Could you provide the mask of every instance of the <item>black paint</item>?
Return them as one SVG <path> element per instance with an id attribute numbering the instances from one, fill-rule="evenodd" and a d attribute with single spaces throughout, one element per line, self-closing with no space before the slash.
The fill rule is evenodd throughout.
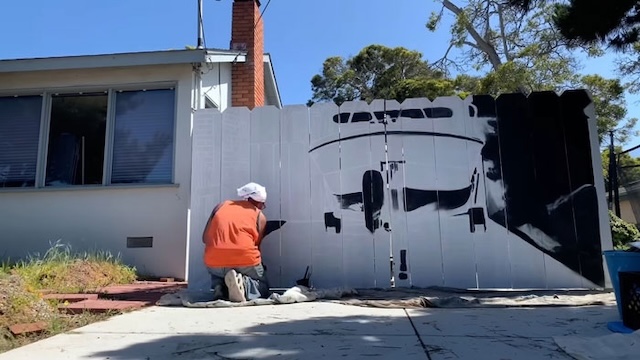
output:
<path id="1" fill-rule="evenodd" d="M 270 233 L 279 229 L 287 222 L 283 220 L 268 220 L 265 227 L 265 233 L 264 235 L 265 237 L 270 234 Z"/>
<path id="2" fill-rule="evenodd" d="M 437 209 L 455 209 L 464 206 L 468 201 L 470 197 L 472 189 L 472 185 L 465 188 L 456 190 L 427 190 L 408 188 L 403 188 L 404 206 L 404 211 L 409 212 L 430 204 L 437 204 Z"/>
<path id="3" fill-rule="evenodd" d="M 363 208 L 364 210 L 365 226 L 373 234 L 380 225 L 380 218 L 382 206 L 384 205 L 384 181 L 380 172 L 372 170 L 365 172 L 362 179 L 363 197 L 364 204 Z"/>
<path id="4" fill-rule="evenodd" d="M 486 224 L 486 220 L 484 214 L 484 208 L 474 207 L 468 210 L 468 214 L 470 219 L 470 232 L 474 233 L 476 229 L 476 225 L 483 225 L 485 232 L 487 229 Z"/>
<path id="5" fill-rule="evenodd" d="M 336 197 L 342 209 L 349 209 L 351 206 L 360 204 L 362 208 L 363 200 L 363 196 L 362 192 L 355 192 L 357 193 L 339 194 L 334 194 Z"/>
<path id="6" fill-rule="evenodd" d="M 393 131 L 380 131 L 360 134 L 349 136 L 344 137 L 336 139 L 320 144 L 310 149 L 309 152 L 310 153 L 320 148 L 331 144 L 345 141 L 363 137 L 378 136 L 392 135 L 415 136 L 424 136 L 443 137 L 452 138 L 469 141 L 481 144 L 484 142 L 482 140 L 465 136 L 454 134 L 423 131 Z"/>
<path id="7" fill-rule="evenodd" d="M 400 252 L 400 256 L 401 262 L 400 267 L 400 271 L 404 272 L 408 271 L 407 263 L 406 258 L 407 250 L 403 249 Z"/>
<path id="8" fill-rule="evenodd" d="M 327 228 L 335 228 L 335 233 L 340 233 L 341 231 L 341 219 L 336 218 L 333 213 L 334 212 L 328 212 L 324 214 L 325 231 L 329 229 Z"/>
<path id="9" fill-rule="evenodd" d="M 395 210 L 399 210 L 399 201 L 398 190 L 396 189 L 392 189 L 391 192 L 392 208 Z"/>
<path id="10" fill-rule="evenodd" d="M 565 91 L 561 96 L 562 120 L 566 144 L 567 163 L 570 177 L 569 181 L 571 190 L 574 196 L 572 196 L 578 251 L 583 276 L 600 286 L 604 286 L 604 274 L 602 263 L 600 236 L 600 220 L 598 214 L 597 194 L 594 185 L 594 178 L 592 157 L 600 154 L 592 154 L 587 117 L 584 113 L 584 108 L 591 103 L 588 94 L 582 90 Z"/>
<path id="11" fill-rule="evenodd" d="M 489 218 L 571 269 L 598 285 L 605 285 L 601 257 L 597 198 L 594 187 L 592 158 L 588 122 L 583 110 L 591 102 L 585 91 L 568 91 L 559 97 L 553 92 L 532 93 L 528 98 L 520 94 L 505 94 L 496 99 L 494 108 L 490 96 L 474 96 L 474 104 L 478 109 L 478 117 L 486 119 L 492 130 L 487 133 L 482 153 L 483 158 L 489 166 L 485 170 L 485 181 L 503 181 L 506 207 L 499 207 L 491 200 L 503 195 L 487 192 L 487 210 Z M 518 229 L 525 224 L 539 230 L 558 244 L 554 247 L 542 244 L 539 237 L 533 238 Z"/>

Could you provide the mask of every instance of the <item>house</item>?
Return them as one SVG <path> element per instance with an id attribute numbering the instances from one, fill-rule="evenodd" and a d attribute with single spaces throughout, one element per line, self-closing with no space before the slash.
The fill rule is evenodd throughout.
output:
<path id="1" fill-rule="evenodd" d="M 639 226 L 640 224 L 640 182 L 635 182 L 623 187 L 619 187 L 619 192 L 620 218 L 629 223 Z M 607 202 L 611 205 L 611 201 L 607 195 Z"/>
<path id="2" fill-rule="evenodd" d="M 193 113 L 198 109 L 272 105 L 281 108 L 281 103 L 270 56 L 263 51 L 263 25 L 259 18 L 259 0 L 235 0 L 233 7 L 231 50 L 200 49 L 8 60 L 0 60 L 0 243 L 0 257 L 15 259 L 37 252 L 43 253 L 57 240 L 70 244 L 73 250 L 105 250 L 122 255 L 124 261 L 136 266 L 143 275 L 186 278 L 190 200 Z"/>

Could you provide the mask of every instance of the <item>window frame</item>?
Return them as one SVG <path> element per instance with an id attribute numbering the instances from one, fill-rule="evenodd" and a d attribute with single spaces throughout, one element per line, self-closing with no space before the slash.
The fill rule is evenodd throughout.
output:
<path id="1" fill-rule="evenodd" d="M 157 187 L 176 186 L 177 135 L 178 125 L 179 90 L 177 80 L 168 82 L 159 82 L 119 84 L 100 86 L 83 86 L 61 87 L 42 89 L 23 89 L 12 91 L 0 91 L 0 97 L 31 96 L 42 96 L 42 103 L 38 141 L 38 150 L 36 160 L 36 175 L 34 187 L 2 188 L 0 192 L 15 191 L 54 190 L 95 189 L 131 187 Z M 169 182 L 160 184 L 154 183 L 137 183 L 111 184 L 111 174 L 113 167 L 113 158 L 115 127 L 115 110 L 118 93 L 126 91 L 145 91 L 148 90 L 174 90 L 173 126 L 171 178 Z M 51 120 L 52 96 L 59 94 L 74 94 L 91 93 L 102 92 L 107 93 L 107 114 L 105 126 L 105 137 L 102 184 L 55 186 L 45 186 Z"/>

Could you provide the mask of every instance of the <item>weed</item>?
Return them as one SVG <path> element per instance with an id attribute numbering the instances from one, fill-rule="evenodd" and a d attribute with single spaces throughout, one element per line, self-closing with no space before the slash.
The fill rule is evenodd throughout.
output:
<path id="1" fill-rule="evenodd" d="M 58 239 L 43 256 L 31 255 L 25 260 L 19 262 L 9 271 L 13 274 L 17 274 L 24 279 L 28 287 L 35 289 L 50 289 L 59 292 L 76 293 L 91 292 L 108 285 L 130 283 L 136 280 L 136 273 L 135 268 L 124 265 L 119 256 L 114 256 L 107 251 L 72 253 L 70 245 L 61 243 Z"/>
<path id="2" fill-rule="evenodd" d="M 95 322 L 103 320 L 117 313 L 93 314 L 88 312 L 76 315 L 61 314 L 58 310 L 58 302 L 43 300 L 42 289 L 60 293 L 70 293 L 91 292 L 108 285 L 132 283 L 136 280 L 136 269 L 123 264 L 119 256 L 113 256 L 110 252 L 101 251 L 74 253 L 69 245 L 59 240 L 52 244 L 44 255 L 37 254 L 31 255 L 24 260 L 13 263 L 6 261 L 0 262 L 0 353 L 25 344 Z M 40 333 L 21 336 L 14 336 L 9 330 L 9 326 L 21 323 L 30 323 L 44 321 L 47 325 L 46 330 Z"/>

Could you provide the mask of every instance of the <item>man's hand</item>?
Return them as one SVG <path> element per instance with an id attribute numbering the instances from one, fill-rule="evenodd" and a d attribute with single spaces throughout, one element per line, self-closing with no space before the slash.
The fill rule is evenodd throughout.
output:
<path id="1" fill-rule="evenodd" d="M 259 234 L 258 238 L 256 242 L 256 246 L 259 248 L 262 240 L 266 233 L 266 227 L 267 221 L 266 217 L 262 211 L 260 211 L 258 215 L 258 226 Z"/>

